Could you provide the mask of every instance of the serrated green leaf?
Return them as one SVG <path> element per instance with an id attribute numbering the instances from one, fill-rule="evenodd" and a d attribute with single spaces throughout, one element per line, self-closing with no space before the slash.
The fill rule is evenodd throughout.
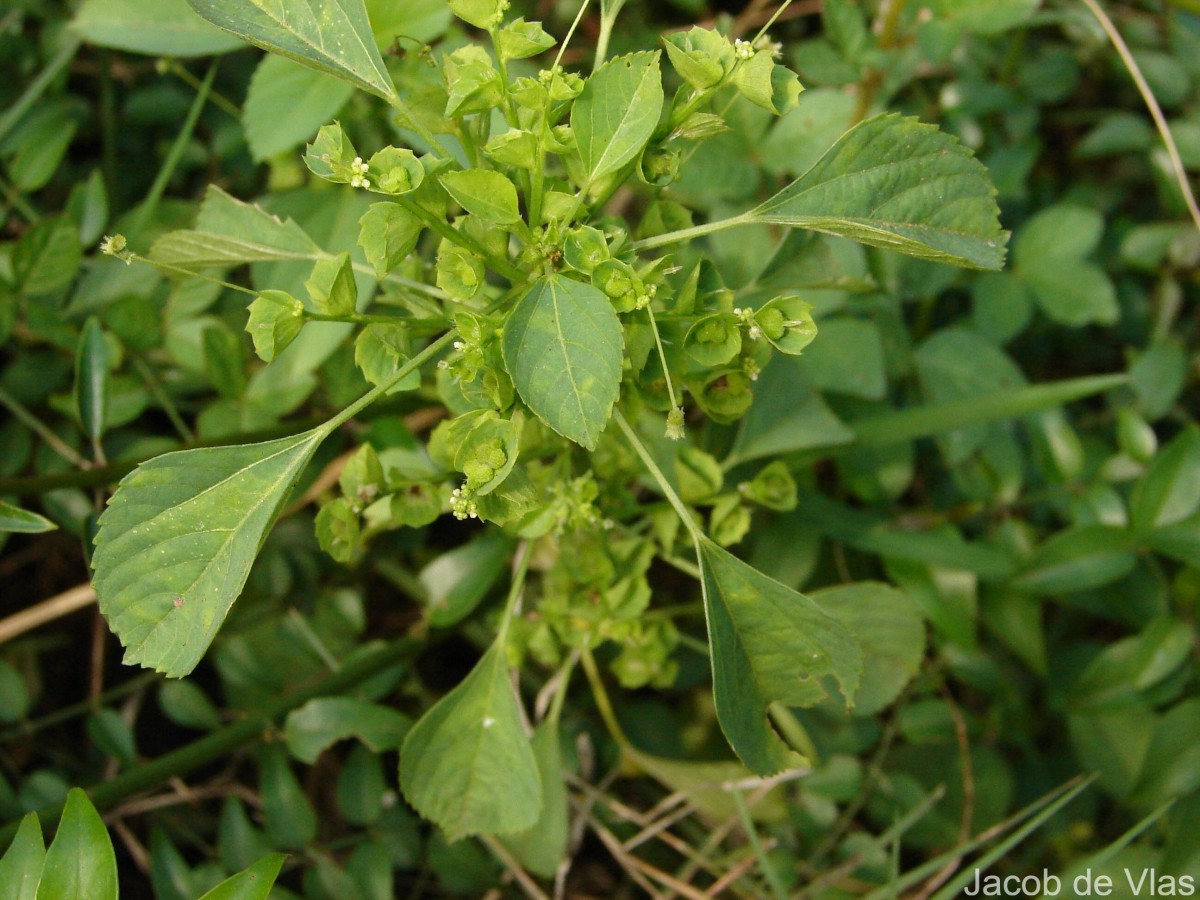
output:
<path id="1" fill-rule="evenodd" d="M 33 533 L 39 533 L 54 530 L 58 527 L 55 523 L 40 515 L 0 500 L 0 532 Z"/>
<path id="2" fill-rule="evenodd" d="M 571 124 L 588 178 L 593 181 L 618 170 L 637 156 L 649 140 L 658 124 L 664 100 L 659 63 L 660 52 L 637 53 L 610 60 L 589 78 L 572 108 Z"/>
<path id="3" fill-rule="evenodd" d="M 150 251 L 150 259 L 191 270 L 238 265 L 244 263 L 321 258 L 324 254 L 292 219 L 281 220 L 257 206 L 237 200 L 217 187 L 209 186 L 194 229 L 173 231 L 156 241 Z"/>
<path id="4" fill-rule="evenodd" d="M 452 198 L 468 212 L 492 223 L 506 225 L 521 221 L 516 188 L 510 180 L 501 173 L 487 170 L 473 169 L 446 173 L 439 180 Z"/>
<path id="5" fill-rule="evenodd" d="M 87 42 L 101 46 L 156 56 L 187 57 L 211 55 L 236 50 L 244 46 L 239 38 L 221 31 L 203 20 L 192 11 L 184 0 L 85 0 L 69 27 Z"/>
<path id="6" fill-rule="evenodd" d="M 75 393 L 76 407 L 85 435 L 93 442 L 99 441 L 105 429 L 109 392 L 109 370 L 108 349 L 102 327 L 94 316 L 87 319 L 77 346 L 75 373 Z"/>
<path id="7" fill-rule="evenodd" d="M 826 695 L 818 680 L 832 675 L 849 703 L 858 687 L 863 662 L 859 644 L 850 631 L 811 600 L 761 573 L 706 538 L 698 547 L 713 669 L 715 702 L 719 724 L 736 753 L 754 773 L 765 776 L 796 765 L 798 758 L 773 731 L 767 719 L 770 704 L 810 705 Z"/>
<path id="8" fill-rule="evenodd" d="M 983 269 L 998 269 L 1003 265 L 1007 235 L 1000 230 L 994 189 L 982 164 L 956 138 L 914 119 L 885 114 L 860 123 L 844 135 L 804 175 L 748 215 L 747 220 L 806 228 L 936 261 Z"/>
<path id="9" fill-rule="evenodd" d="M 305 65 L 334 75 L 386 100 L 395 99 L 396 92 L 384 63 L 378 52 L 366 11 L 361 0 L 249 0 L 232 4 L 224 0 L 187 0 L 192 9 L 207 21 L 257 46 Z"/>
<path id="10" fill-rule="evenodd" d="M 171 452 L 144 463 L 123 479 L 100 519 L 93 562 L 100 609 L 126 649 L 124 662 L 154 668 L 174 678 L 189 674 L 202 657 L 241 590 L 257 554 L 297 478 L 328 431 L 324 426 L 294 436 L 263 443 Z"/>
<path id="11" fill-rule="evenodd" d="M 69 791 L 55 838 L 47 851 L 37 895 L 38 900 L 73 900 L 84 897 L 90 900 L 118 900 L 117 866 L 113 846 L 103 823 L 86 793 L 77 787 Z"/>
<path id="12" fill-rule="evenodd" d="M 200 900 L 266 900 L 286 858 L 285 854 L 275 853 L 264 857 L 247 869 L 230 877 L 201 896 Z"/>
<path id="13" fill-rule="evenodd" d="M 872 716 L 884 709 L 896 698 L 919 669 L 925 650 L 925 628 L 920 609 L 908 595 L 886 584 L 875 582 L 858 582 L 813 592 L 810 599 L 831 616 L 844 624 L 860 643 L 863 651 L 863 668 L 861 682 L 855 696 L 854 715 Z"/>
<path id="14" fill-rule="evenodd" d="M 594 449 L 620 391 L 623 337 L 621 325 L 607 297 L 595 287 L 556 274 L 538 280 L 514 307 L 504 327 L 503 352 L 506 368 L 524 403 L 554 430 L 590 450 Z"/>
<path id="15" fill-rule="evenodd" d="M 0 862 L 0 883 L 8 900 L 35 900 L 42 875 L 46 853 L 39 819 L 36 813 L 30 811 L 22 820 L 15 836 Z"/>
<path id="16" fill-rule="evenodd" d="M 306 763 L 313 763 L 323 750 L 340 740 L 355 736 L 374 751 L 381 752 L 398 747 L 411 726 L 412 720 L 407 716 L 392 709 L 352 697 L 328 697 L 314 699 L 288 714 L 285 722 L 284 737 L 291 755 Z"/>
<path id="17" fill-rule="evenodd" d="M 427 712 L 410 731 L 400 753 L 400 784 L 406 798 L 421 815 L 441 826 L 450 841 L 473 834 L 499 834 L 527 830 L 538 821 L 542 800 L 538 765 L 522 724 L 503 649 L 499 642 L 487 651 L 464 681 Z"/>
<path id="18" fill-rule="evenodd" d="M 289 150 L 311 139 L 320 127 L 334 118 L 353 94 L 353 87 L 340 80 L 282 57 L 273 55 L 262 58 L 251 79 L 242 112 L 242 123 L 253 160 L 261 161 Z"/>

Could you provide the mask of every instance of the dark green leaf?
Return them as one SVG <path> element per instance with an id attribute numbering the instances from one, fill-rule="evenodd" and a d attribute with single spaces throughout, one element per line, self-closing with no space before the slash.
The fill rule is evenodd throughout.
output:
<path id="1" fill-rule="evenodd" d="M 354 736 L 378 753 L 398 747 L 412 724 L 409 717 L 389 708 L 351 697 L 315 698 L 287 715 L 283 736 L 290 752 L 295 758 L 310 764 L 327 748 L 337 741 Z"/>
<path id="2" fill-rule="evenodd" d="M 286 858 L 285 854 L 275 853 L 263 858 L 247 869 L 225 880 L 204 894 L 199 900 L 266 900 Z"/>
<path id="3" fill-rule="evenodd" d="M 0 862 L 0 882 L 7 900 L 35 900 L 42 875 L 46 853 L 41 828 L 37 814 L 31 811 L 22 820 L 15 836 Z"/>
<path id="4" fill-rule="evenodd" d="M 307 66 L 329 73 L 386 100 L 396 98 L 396 92 L 378 50 L 362 0 L 292 0 L 285 4 L 263 0 L 245 0 L 236 4 L 215 0 L 188 0 L 189 5 L 203 18 L 223 29 L 253 44 Z"/>
<path id="5" fill-rule="evenodd" d="M 819 679 L 832 675 L 848 702 L 852 702 L 864 664 L 858 642 L 848 629 L 808 598 L 763 575 L 706 538 L 700 542 L 699 554 L 713 668 L 715 704 L 722 730 L 742 761 L 756 774 L 769 775 L 797 764 L 798 758 L 773 731 L 767 716 L 772 702 L 808 706 L 826 695 Z"/>
<path id="6" fill-rule="evenodd" d="M 238 49 L 244 45 L 239 38 L 220 31 L 196 15 L 183 0 L 85 0 L 71 24 L 71 29 L 87 42 L 101 46 L 156 56 L 184 57 L 205 56 Z"/>
<path id="7" fill-rule="evenodd" d="M 521 398 L 550 428 L 590 450 L 594 449 L 620 392 L 622 355 L 622 328 L 608 298 L 596 288 L 560 275 L 549 275 L 536 282 L 514 307 L 504 327 L 503 348 L 504 363 Z"/>
<path id="8" fill-rule="evenodd" d="M 106 415 L 109 397 L 109 359 L 108 348 L 103 330 L 95 317 L 90 317 L 85 324 L 77 348 L 75 378 L 75 399 L 79 418 L 85 434 L 93 442 L 98 442 L 104 433 L 106 425 Z"/>
<path id="9" fill-rule="evenodd" d="M 103 823 L 85 792 L 73 787 L 68 794 L 56 835 L 47 852 L 37 896 L 38 900 L 77 900 L 85 897 L 89 900 L 118 900 L 117 866 L 113 846 Z"/>
<path id="10" fill-rule="evenodd" d="M 172 452 L 148 461 L 122 480 L 101 518 L 93 562 L 100 609 L 126 649 L 125 662 L 155 668 L 174 678 L 188 674 L 199 662 L 244 584 L 259 549 L 291 491 L 294 482 L 328 431 L 323 427 L 294 436 L 264 443 Z"/>
<path id="11" fill-rule="evenodd" d="M 750 213 L 747 221 L 775 223 L 838 235 L 923 258 L 975 268 L 996 269 L 1002 266 L 1007 235 L 1000 230 L 994 190 L 981 163 L 953 137 L 913 118 L 886 115 L 870 119 L 851 129 L 804 175 Z"/>
<path id="12" fill-rule="evenodd" d="M 467 835 L 512 833 L 533 827 L 540 815 L 542 796 L 538 765 L 523 727 L 503 648 L 498 642 L 483 656 L 465 680 L 428 711 L 410 731 L 401 750 L 400 783 L 405 796 L 421 815 L 440 825 L 450 842 Z"/>
<path id="13" fill-rule="evenodd" d="M 320 127 L 334 118 L 353 94 L 353 86 L 317 70 L 300 65 L 288 59 L 273 55 L 262 58 L 251 80 L 242 113 L 242 121 L 248 146 L 254 159 L 261 161 L 285 152 L 311 139 Z"/>
<path id="14" fill-rule="evenodd" d="M 39 514 L 31 512 L 0 500 L 0 532 L 40 533 L 56 529 L 57 525 Z"/>

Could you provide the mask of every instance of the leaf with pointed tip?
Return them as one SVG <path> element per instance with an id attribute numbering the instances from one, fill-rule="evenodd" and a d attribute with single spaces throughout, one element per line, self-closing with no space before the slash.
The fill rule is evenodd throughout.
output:
<path id="1" fill-rule="evenodd" d="M 31 811 L 22 819 L 15 837 L 0 862 L 0 884 L 4 889 L 6 898 L 13 900 L 35 900 L 44 865 L 46 853 L 41 828 L 37 814 Z"/>
<path id="2" fill-rule="evenodd" d="M 832 675 L 848 702 L 856 692 L 863 663 L 858 642 L 846 627 L 805 596 L 769 578 L 709 540 L 703 538 L 698 549 L 712 660 L 716 710 L 720 725 L 735 752 L 754 773 L 765 776 L 796 765 L 799 759 L 770 728 L 767 711 L 774 701 L 796 706 L 810 705 L 826 696 L 819 679 Z"/>
<path id="3" fill-rule="evenodd" d="M 409 732 L 400 751 L 400 784 L 406 798 L 420 814 L 441 826 L 450 841 L 473 834 L 501 834 L 527 830 L 537 822 L 543 800 L 538 765 L 522 724 L 507 666 L 504 649 L 498 641 L 483 655 L 466 679 L 427 712 Z"/>
<path id="4" fill-rule="evenodd" d="M 69 791 L 55 837 L 47 852 L 37 895 L 40 900 L 54 900 L 85 897 L 91 900 L 118 900 L 118 883 L 116 859 L 112 844 L 102 820 L 85 792 L 77 787 Z"/>
<path id="5" fill-rule="evenodd" d="M 57 529 L 57 525 L 40 515 L 0 500 L 0 532 L 35 533 L 40 533 Z"/>
<path id="6" fill-rule="evenodd" d="M 508 178 L 499 172 L 473 169 L 471 170 L 450 172 L 440 177 L 441 184 L 451 196 L 468 212 L 492 223 L 509 226 L 521 220 L 516 188 Z"/>
<path id="7" fill-rule="evenodd" d="M 981 269 L 998 269 L 1003 265 L 1007 234 L 1000 229 L 994 188 L 983 165 L 954 137 L 914 118 L 892 114 L 868 119 L 847 132 L 800 178 L 748 214 L 744 221 L 779 224 L 822 232 L 940 262 Z"/>
<path id="8" fill-rule="evenodd" d="M 658 124 L 664 100 L 659 62 L 660 52 L 636 53 L 610 60 L 590 76 L 571 110 L 571 125 L 586 172 L 592 181 L 616 171 L 636 157 L 646 145 Z"/>
<path id="9" fill-rule="evenodd" d="M 329 73 L 386 100 L 393 100 L 397 94 L 376 45 L 363 0 L 242 0 L 233 4 L 227 0 L 187 0 L 193 10 L 210 23 L 255 45 L 315 69 Z"/>
<path id="10" fill-rule="evenodd" d="M 286 858 L 285 854 L 275 853 L 264 857 L 248 868 L 232 876 L 214 887 L 203 895 L 199 900 L 266 900 Z"/>
<path id="11" fill-rule="evenodd" d="M 93 562 L 100 609 L 126 649 L 124 662 L 154 668 L 173 678 L 188 674 L 198 664 L 243 586 L 255 557 L 305 465 L 328 432 L 327 425 L 294 436 L 263 443 L 170 452 L 144 463 L 123 479 L 100 519 Z"/>
<path id="12" fill-rule="evenodd" d="M 191 270 L 238 265 L 244 263 L 321 258 L 325 255 L 305 232 L 291 219 L 281 220 L 257 206 L 237 200 L 218 188 L 210 186 L 202 203 L 195 229 L 171 231 L 154 243 L 150 253 L 151 260 Z"/>
<path id="13" fill-rule="evenodd" d="M 514 307 L 504 327 L 502 350 L 505 366 L 522 400 L 553 430 L 592 451 L 619 395 L 623 349 L 621 324 L 608 298 L 598 288 L 558 275 L 551 275 L 538 280 Z"/>

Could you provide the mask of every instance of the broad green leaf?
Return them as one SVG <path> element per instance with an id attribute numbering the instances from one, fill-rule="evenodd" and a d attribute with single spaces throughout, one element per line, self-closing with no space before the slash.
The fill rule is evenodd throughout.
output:
<path id="1" fill-rule="evenodd" d="M 1041 0 L 936 0 L 929 6 L 935 15 L 955 24 L 973 33 L 991 35 L 1013 28 L 1030 18 L 1041 5 Z"/>
<path id="2" fill-rule="evenodd" d="M 305 65 L 334 75 L 386 100 L 395 99 L 396 91 L 378 50 L 362 0 L 243 0 L 234 4 L 224 0 L 187 0 L 192 9 L 209 22 L 257 46 Z"/>
<path id="3" fill-rule="evenodd" d="M 999 228 L 995 191 L 982 164 L 955 138 L 915 119 L 886 114 L 867 120 L 847 132 L 813 167 L 785 189 L 747 215 L 746 221 L 780 224 L 828 233 L 927 259 L 981 269 L 999 269 L 1003 263 L 1007 235 Z"/>
<path id="4" fill-rule="evenodd" d="M 552 879 L 567 853 L 569 837 L 568 797 L 565 784 L 557 724 L 546 718 L 534 731 L 531 741 L 533 752 L 537 761 L 542 790 L 542 808 L 537 823 L 531 828 L 508 837 L 503 840 L 524 868 L 543 878 Z"/>
<path id="5" fill-rule="evenodd" d="M 259 786 L 261 793 L 266 831 L 275 847 L 300 849 L 315 839 L 318 825 L 316 814 L 306 793 L 297 779 L 286 753 L 279 743 L 264 746 L 259 758 Z"/>
<path id="6" fill-rule="evenodd" d="M 85 897 L 89 900 L 115 900 L 118 896 L 118 880 L 115 854 L 105 826 L 85 792 L 77 787 L 69 791 L 55 838 L 47 851 L 37 895 L 38 900 L 74 900 Z"/>
<path id="7" fill-rule="evenodd" d="M 390 202 L 379 202 L 371 205 L 360 221 L 359 245 L 378 276 L 382 277 L 400 265 L 414 250 L 423 228 L 423 223 L 399 204 Z"/>
<path id="8" fill-rule="evenodd" d="M 48 519 L 40 515 L 0 500 L 0 532 L 40 533 L 56 529 L 57 525 Z"/>
<path id="9" fill-rule="evenodd" d="M 1052 319 L 1065 325 L 1080 326 L 1090 323 L 1113 324 L 1120 313 L 1115 287 L 1102 268 L 1085 259 L 1098 247 L 1104 228 L 1104 220 L 1099 212 L 1091 208 L 1069 204 L 1059 204 L 1044 209 L 1031 218 L 1017 234 L 1013 248 L 1014 269 L 1024 283 L 1029 287 L 1042 310 Z"/>
<path id="10" fill-rule="evenodd" d="M 803 381 L 801 358 L 778 356 L 766 367 L 755 385 L 755 401 L 740 424 L 732 452 L 725 462 L 726 468 L 740 462 L 818 447 L 831 447 L 851 443 L 856 435 L 830 408 L 823 398 Z"/>
<path id="11" fill-rule="evenodd" d="M 19 292 L 30 296 L 50 293 L 66 286 L 76 277 L 81 261 L 81 250 L 78 227 L 67 215 L 43 219 L 23 234 L 12 250 L 12 269 Z"/>
<path id="12" fill-rule="evenodd" d="M 1068 593 L 1092 589 L 1114 581 L 1132 572 L 1137 560 L 1131 534 L 1124 528 L 1102 525 L 1091 525 L 1058 532 L 1039 548 L 1021 572 L 1013 578 L 1011 585 L 1018 590 L 1038 594 Z"/>
<path id="13" fill-rule="evenodd" d="M 410 717 L 392 709 L 352 697 L 326 697 L 312 700 L 288 714 L 285 722 L 284 735 L 289 751 L 295 758 L 310 764 L 327 748 L 337 741 L 350 737 L 355 737 L 378 753 L 398 747 L 412 724 Z"/>
<path id="14" fill-rule="evenodd" d="M 659 63 L 660 52 L 636 53 L 610 60 L 589 78 L 572 108 L 571 124 L 588 178 L 593 181 L 616 171 L 636 157 L 649 140 L 658 124 L 664 100 Z"/>
<path id="15" fill-rule="evenodd" d="M 421 815 L 441 826 L 450 841 L 473 834 L 500 834 L 526 830 L 536 823 L 541 811 L 542 792 L 537 761 L 523 727 L 503 648 L 498 642 L 486 652 L 465 680 L 428 711 L 409 732 L 400 753 L 400 784 L 405 796 Z"/>
<path id="16" fill-rule="evenodd" d="M 35 900 L 42 875 L 46 853 L 40 823 L 36 813 L 30 812 L 22 820 L 15 836 L 0 862 L 0 882 L 7 900 Z"/>
<path id="17" fill-rule="evenodd" d="M 150 252 L 151 259 L 191 270 L 239 265 L 243 263 L 309 259 L 318 259 L 324 254 L 292 219 L 281 220 L 257 206 L 237 200 L 217 187 L 209 186 L 194 229 L 173 231 L 156 241 Z"/>
<path id="18" fill-rule="evenodd" d="M 320 127 L 334 118 L 353 94 L 353 87 L 320 71 L 303 66 L 283 57 L 271 55 L 263 58 L 251 79 L 242 113 L 242 121 L 248 146 L 254 159 L 260 161 L 284 152 L 312 139 Z"/>
<path id="19" fill-rule="evenodd" d="M 244 585 L 252 563 L 300 473 L 328 431 L 324 426 L 294 436 L 263 443 L 171 452 L 141 464 L 121 482 L 100 519 L 93 562 L 100 609 L 126 649 L 124 662 L 152 667 L 174 678 L 188 674 L 199 662 Z"/>
<path id="20" fill-rule="evenodd" d="M 506 368 L 524 403 L 555 431 L 592 451 L 620 393 L 623 337 L 621 325 L 609 299 L 596 288 L 557 274 L 539 279 L 517 303 L 504 326 L 503 352 Z"/>
<path id="21" fill-rule="evenodd" d="M 764 575 L 705 538 L 698 547 L 713 669 L 715 705 L 720 726 L 736 753 L 754 773 L 765 776 L 796 765 L 799 757 L 782 742 L 767 721 L 770 704 L 809 705 L 826 696 L 819 680 L 832 675 L 848 702 L 852 702 L 864 663 L 858 642 L 847 628 L 811 600 Z"/>
<path id="22" fill-rule="evenodd" d="M 160 56 L 183 57 L 204 56 L 236 50 L 244 46 L 241 39 L 223 32 L 203 20 L 192 11 L 184 0 L 85 0 L 71 23 L 71 29 L 88 43 L 138 53 Z"/>
<path id="23" fill-rule="evenodd" d="M 383 323 L 370 323 L 359 335 L 355 342 L 354 359 L 367 381 L 374 385 L 379 385 L 390 380 L 411 356 L 410 342 L 406 329 L 399 324 Z M 415 370 L 389 389 L 389 394 L 412 390 L 420 387 L 420 372 Z"/>
<path id="24" fill-rule="evenodd" d="M 484 598 L 503 572 L 514 548 L 512 539 L 499 530 L 489 529 L 474 540 L 438 556 L 423 568 L 418 575 L 418 580 L 425 591 L 429 625 L 435 627 L 450 627 L 469 615 Z"/>
<path id="25" fill-rule="evenodd" d="M 1133 527 L 1140 533 L 1147 533 L 1155 529 L 1164 528 L 1187 519 L 1200 507 L 1200 429 L 1191 424 L 1174 438 L 1159 452 L 1135 487 L 1130 502 Z"/>
<path id="26" fill-rule="evenodd" d="M 862 677 L 855 699 L 854 713 L 858 716 L 873 716 L 891 704 L 919 669 L 925 651 L 925 629 L 920 610 L 908 595 L 888 585 L 877 582 L 859 582 L 812 592 L 811 599 L 830 615 L 844 624 L 860 643 L 863 653 Z"/>
<path id="27" fill-rule="evenodd" d="M 106 415 L 109 398 L 109 369 L 108 348 L 102 327 L 94 315 L 85 323 L 77 348 L 75 372 L 75 400 L 80 422 L 87 437 L 94 442 L 99 441 L 106 427 Z"/>
<path id="28" fill-rule="evenodd" d="M 500 172 L 477 169 L 464 171 L 450 172 L 441 176 L 440 181 L 449 194 L 468 212 L 492 223 L 503 225 L 513 224 L 521 220 L 516 189 L 512 182 Z"/>
<path id="29" fill-rule="evenodd" d="M 201 900 L 267 900 L 276 879 L 286 859 L 286 854 L 275 853 L 264 857 L 247 869 L 232 876 L 202 895 Z"/>

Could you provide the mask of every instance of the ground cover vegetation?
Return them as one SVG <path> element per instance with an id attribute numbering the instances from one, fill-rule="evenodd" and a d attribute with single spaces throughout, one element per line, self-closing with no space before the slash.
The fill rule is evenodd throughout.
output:
<path id="1" fill-rule="evenodd" d="M 469 0 L 90 0 L 69 4 L 17 0 L 0 19 L 0 574 L 0 804 L 2 896 L 168 898 L 498 896 L 953 897 L 985 874 L 1110 877 L 1122 896 L 1192 894 L 1200 877 L 1200 707 L 1194 615 L 1200 579 L 1200 438 L 1195 397 L 1200 217 L 1188 181 L 1200 167 L 1200 12 L 1192 0 L 882 0 L 727 4 Z"/>

